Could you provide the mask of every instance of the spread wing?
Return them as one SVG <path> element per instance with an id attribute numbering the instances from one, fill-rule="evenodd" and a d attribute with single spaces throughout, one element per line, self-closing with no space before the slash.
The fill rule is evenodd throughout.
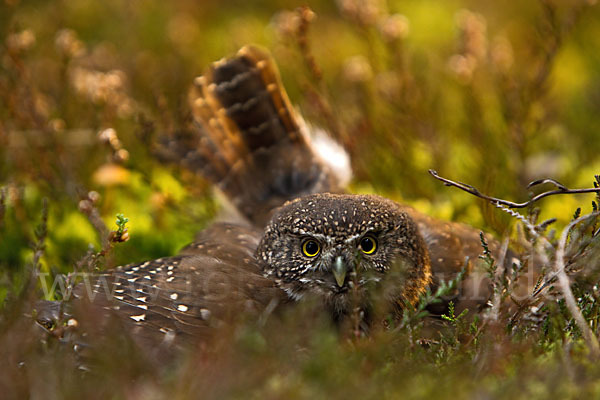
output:
<path id="1" fill-rule="evenodd" d="M 425 241 L 430 255 L 434 290 L 441 281 L 449 281 L 455 278 L 464 267 L 467 273 L 460 284 L 459 289 L 454 298 L 446 300 L 453 300 L 458 313 L 466 308 L 475 313 L 486 305 L 492 294 L 491 283 L 483 262 L 479 257 L 483 252 L 480 237 L 480 231 L 472 227 L 460 223 L 437 220 L 407 207 L 407 211 L 419 226 L 419 230 Z M 500 243 L 491 236 L 486 234 L 486 240 L 496 261 L 503 259 L 506 267 L 511 269 L 513 262 L 519 262 L 510 250 L 502 256 Z M 441 307 L 432 307 L 432 312 L 439 314 L 446 312 L 446 305 L 442 303 Z"/>
<path id="2" fill-rule="evenodd" d="M 216 224 L 201 234 L 197 241 L 185 248 L 180 255 L 118 267 L 105 273 L 86 279 L 76 287 L 75 296 L 85 301 L 84 312 L 95 311 L 117 317 L 130 331 L 135 339 L 155 345 L 173 345 L 191 338 L 195 340 L 209 337 L 219 327 L 250 316 L 256 317 L 270 310 L 285 298 L 280 290 L 274 286 L 273 282 L 263 277 L 253 255 L 258 239 L 254 230 L 234 225 Z"/>

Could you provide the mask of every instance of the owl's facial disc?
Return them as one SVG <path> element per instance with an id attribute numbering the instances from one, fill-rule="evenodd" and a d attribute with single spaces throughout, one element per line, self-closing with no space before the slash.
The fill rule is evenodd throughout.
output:
<path id="1" fill-rule="evenodd" d="M 268 225 L 256 251 L 256 257 L 262 265 L 265 276 L 269 277 L 293 299 L 299 299 L 306 294 L 311 293 L 323 296 L 327 303 L 334 304 L 336 309 L 346 309 L 354 297 L 362 298 L 370 289 L 372 283 L 391 284 L 408 302 L 415 302 L 430 280 L 429 263 L 426 247 L 415 223 L 402 207 L 392 201 L 377 196 L 359 195 L 314 194 L 306 196 L 285 204 L 276 211 Z"/>

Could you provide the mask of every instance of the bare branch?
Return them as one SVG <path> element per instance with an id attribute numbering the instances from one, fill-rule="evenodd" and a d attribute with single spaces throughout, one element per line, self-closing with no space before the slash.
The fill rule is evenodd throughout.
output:
<path id="1" fill-rule="evenodd" d="M 435 170 L 430 169 L 429 172 L 433 177 L 443 182 L 447 186 L 453 186 L 458 188 L 477 197 L 487 200 L 497 205 L 502 205 L 511 208 L 525 208 L 545 197 L 553 195 L 564 194 L 595 193 L 600 193 L 600 188 L 570 189 L 556 181 L 551 179 L 543 179 L 532 182 L 528 185 L 528 188 L 545 183 L 551 183 L 558 188 L 555 190 L 544 192 L 533 197 L 529 201 L 521 203 L 517 203 L 510 201 L 489 196 L 482 193 L 477 189 L 470 185 L 452 180 L 439 176 Z"/>

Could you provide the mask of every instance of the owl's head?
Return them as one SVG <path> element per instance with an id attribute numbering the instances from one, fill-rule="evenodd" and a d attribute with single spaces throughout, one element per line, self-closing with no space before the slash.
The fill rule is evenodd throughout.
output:
<path id="1" fill-rule="evenodd" d="M 367 287 L 380 285 L 385 282 L 392 288 L 390 300 L 397 304 L 403 302 L 414 303 L 430 282 L 430 271 L 429 258 L 426 247 L 416 225 L 402 207 L 390 200 L 375 195 L 345 195 L 324 193 L 306 196 L 284 204 L 274 214 L 257 249 L 257 257 L 261 264 L 265 275 L 272 279 L 294 300 L 311 293 L 324 297 L 326 303 L 339 312 L 346 312 L 352 304 L 351 300 L 357 293 L 362 297 L 367 294 Z"/>

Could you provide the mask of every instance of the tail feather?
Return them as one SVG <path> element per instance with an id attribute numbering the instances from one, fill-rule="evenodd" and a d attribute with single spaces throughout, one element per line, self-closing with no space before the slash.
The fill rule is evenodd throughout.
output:
<path id="1" fill-rule="evenodd" d="M 282 85 L 278 70 L 268 53 L 253 46 L 245 46 L 235 57 L 215 62 L 204 76 L 196 78 L 188 97 L 194 119 L 193 129 L 185 140 L 169 144 L 170 150 L 178 154 L 186 168 L 199 172 L 221 189 L 243 215 L 256 225 L 266 224 L 272 210 L 286 201 L 304 195 L 317 192 L 339 191 L 337 180 L 333 172 L 312 150 L 307 130 L 301 119 L 294 110 Z"/>
<path id="2" fill-rule="evenodd" d="M 301 133 L 301 125 L 282 86 L 277 68 L 267 53 L 255 47 L 247 46 L 240 50 L 235 58 L 220 61 L 214 64 L 204 77 L 196 80 L 200 90 L 192 93 L 195 102 L 202 104 L 202 100 L 208 105 L 213 115 L 195 113 L 195 117 L 204 123 L 216 114 L 217 120 L 234 136 L 239 136 L 243 143 L 237 143 L 252 151 L 265 147 L 269 147 L 282 142 L 295 142 L 303 145 L 307 145 L 305 136 Z"/>

